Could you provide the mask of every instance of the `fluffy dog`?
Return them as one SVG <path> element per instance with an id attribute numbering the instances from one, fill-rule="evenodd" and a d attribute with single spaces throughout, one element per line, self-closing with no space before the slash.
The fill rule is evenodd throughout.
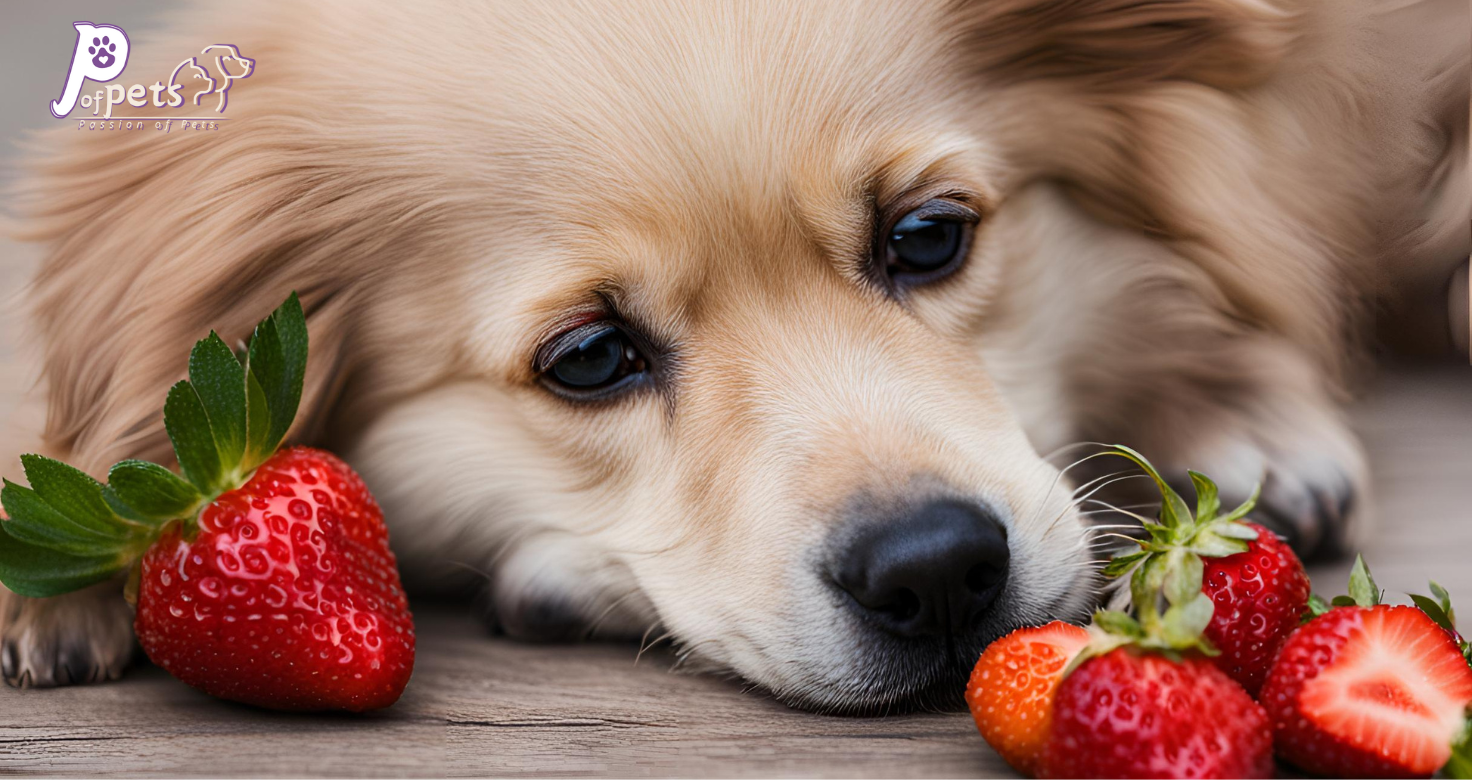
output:
<path id="1" fill-rule="evenodd" d="M 798 706 L 854 711 L 957 702 L 966 670 L 986 641 L 1019 624 L 1082 616 L 1096 595 L 1086 519 L 1045 454 L 1077 440 L 1127 441 L 1181 477 L 1188 466 L 1215 476 L 1233 501 L 1265 476 L 1264 514 L 1307 555 L 1341 547 L 1364 522 L 1366 459 L 1339 410 L 1368 312 L 1401 275 L 1447 273 L 1467 249 L 1468 7 L 1453 0 L 978 0 L 551 3 L 476 4 L 207 4 L 134 52 L 135 69 L 158 72 L 205 40 L 231 40 L 257 64 L 235 88 L 223 129 L 189 134 L 50 132 L 20 199 L 27 236 L 47 246 L 30 298 L 43 370 L 45 433 L 12 444 L 100 471 L 122 456 L 168 457 L 159 406 L 192 341 L 213 328 L 234 341 L 291 290 L 301 291 L 313 339 L 304 414 L 293 436 L 343 453 L 381 499 L 409 583 L 450 590 L 484 574 L 491 616 L 511 636 L 534 639 L 667 633 L 693 665 L 732 671 Z M 42 602 L 2 597 L 3 671 L 12 684 L 49 685 L 117 676 L 130 654 L 127 608 L 112 587 Z"/>

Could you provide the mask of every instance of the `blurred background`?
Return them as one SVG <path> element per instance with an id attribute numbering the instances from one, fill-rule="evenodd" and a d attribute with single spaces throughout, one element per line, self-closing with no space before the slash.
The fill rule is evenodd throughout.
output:
<path id="1" fill-rule="evenodd" d="M 71 22 L 85 20 L 116 24 L 136 35 L 162 26 L 169 3 L 158 0 L 69 0 L 49 3 L 7 2 L 0 14 L 0 72 L 7 76 L 0 80 L 0 104 L 9 107 L 0 114 L 0 185 L 7 193 L 19 175 L 22 145 L 30 131 L 59 125 L 46 106 L 59 95 L 76 35 Z M 8 230 L 0 232 L 0 368 L 0 408 L 8 419 L 32 378 L 27 372 L 15 370 L 20 329 L 23 325 L 17 304 L 38 255 L 37 248 L 11 240 Z M 8 224 L 13 215 L 11 199 L 7 196 L 0 210 Z"/>
<path id="2" fill-rule="evenodd" d="M 8 770 L 154 774 L 493 774 L 547 772 L 554 775 L 911 774 L 975 775 L 1008 772 L 985 749 L 965 716 L 919 715 L 880 722 L 832 719 L 787 710 L 718 680 L 672 677 L 652 660 L 635 670 L 625 649 L 536 647 L 492 641 L 459 613 L 429 611 L 425 637 L 437 636 L 405 704 L 379 721 L 295 720 L 210 702 L 143 670 L 116 685 L 28 699 L 27 725 L 1 724 L 0 746 L 0 775 Z M 1373 476 L 1372 511 L 1378 522 L 1366 543 L 1375 576 L 1394 602 L 1435 575 L 1472 616 L 1472 450 L 1472 367 L 1451 334 L 1466 333 L 1467 275 L 1456 281 L 1428 277 L 1380 314 L 1377 370 L 1365 383 L 1351 417 L 1369 452 Z M 80 19 L 123 26 L 135 41 L 164 25 L 178 0 L 8 0 L 0 9 L 0 127 L 0 188 L 15 184 L 28 133 L 60 124 L 45 107 L 59 93 Z M 14 204 L 7 197 L 0 212 L 0 351 L 0 420 L 11 426 L 39 427 L 42 409 L 20 404 L 34 377 L 21 350 L 25 326 L 20 305 L 39 249 L 9 239 Z M 1351 560 L 1314 566 L 1316 589 L 1329 595 L 1342 591 Z M 210 770 L 194 762 L 198 752 L 227 757 Z M 1 689 L 0 712 L 26 694 Z M 423 751 L 406 753 L 401 746 L 413 740 Z M 588 713 L 618 714 L 601 721 Z"/>

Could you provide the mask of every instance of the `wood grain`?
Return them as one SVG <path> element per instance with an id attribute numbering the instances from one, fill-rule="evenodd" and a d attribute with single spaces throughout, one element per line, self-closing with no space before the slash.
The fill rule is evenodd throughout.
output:
<path id="1" fill-rule="evenodd" d="M 188 689 L 151 666 L 136 669 L 118 684 L 47 691 L 0 690 L 0 773 L 85 775 L 332 776 L 891 776 L 1010 776 L 1008 770 L 979 739 L 968 717 L 958 714 L 918 714 L 880 718 L 828 717 L 793 711 L 731 680 L 670 672 L 670 657 L 648 652 L 635 664 L 635 648 L 621 645 L 536 646 L 491 639 L 457 606 L 420 607 L 420 658 L 409 692 L 391 711 L 362 717 L 282 715 L 219 702 Z M 1355 422 L 1371 449 L 1379 523 L 1367 550 L 1378 580 L 1395 598 L 1435 575 L 1463 605 L 1472 602 L 1472 367 L 1390 368 L 1367 400 L 1355 408 Z M 1348 563 L 1316 569 L 1322 590 L 1337 591 L 1347 575 Z"/>

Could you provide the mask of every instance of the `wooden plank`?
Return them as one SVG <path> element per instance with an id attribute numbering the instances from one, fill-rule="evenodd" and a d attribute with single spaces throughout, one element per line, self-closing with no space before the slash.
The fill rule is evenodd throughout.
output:
<path id="1" fill-rule="evenodd" d="M 286 715 L 222 703 L 194 692 L 151 667 L 134 670 L 121 683 L 50 691 L 0 690 L 0 773 L 252 776 L 676 776 L 1009 776 L 1007 768 L 982 744 L 967 715 L 923 713 L 882 718 L 827 717 L 791 710 L 728 679 L 671 672 L 669 655 L 648 652 L 635 664 L 635 648 L 622 645 L 539 646 L 488 638 L 459 606 L 420 606 L 420 661 L 406 698 L 389 711 L 361 717 Z M 1379 522 L 1367 547 L 1378 580 L 1391 594 L 1423 588 L 1426 576 L 1436 576 L 1462 604 L 1472 604 L 1472 508 L 1472 368 L 1392 369 L 1354 416 L 1371 452 Z M 1322 591 L 1337 592 L 1347 576 L 1348 562 L 1314 570 Z"/>

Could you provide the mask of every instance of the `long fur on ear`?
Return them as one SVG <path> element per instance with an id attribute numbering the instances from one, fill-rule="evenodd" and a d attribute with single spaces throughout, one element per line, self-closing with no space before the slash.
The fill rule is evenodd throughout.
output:
<path id="1" fill-rule="evenodd" d="M 1086 79 L 1115 88 L 1143 81 L 1190 80 L 1221 88 L 1239 88 L 1258 83 L 1269 74 L 1294 36 L 1294 14 L 1273 0 L 960 0 L 966 29 L 964 43 L 978 70 L 993 78 L 1025 79 L 1046 78 Z"/>
<path id="2" fill-rule="evenodd" d="M 216 131 L 175 129 L 169 136 L 154 130 L 85 133 L 71 127 L 53 132 L 34 152 L 41 160 L 14 199 L 27 219 L 22 239 L 43 242 L 47 250 L 27 298 L 34 325 L 26 335 L 39 342 L 48 412 L 41 447 L 96 474 L 119 457 L 146 457 L 167 462 L 172 455 L 162 428 L 162 404 L 169 385 L 186 375 L 189 346 L 213 329 L 234 346 L 293 289 L 299 292 L 308 316 L 312 348 L 303 401 L 293 436 L 301 438 L 323 424 L 322 411 L 341 377 L 362 281 L 370 277 L 383 222 L 369 225 L 363 213 L 383 214 L 389 222 L 404 206 L 384 203 L 389 195 L 347 171 L 352 154 L 323 154 L 323 135 L 304 131 L 306 119 L 282 113 L 241 118 L 242 111 L 232 111 L 233 126 Z M 257 105 L 271 105 L 270 84 L 254 84 Z"/>

